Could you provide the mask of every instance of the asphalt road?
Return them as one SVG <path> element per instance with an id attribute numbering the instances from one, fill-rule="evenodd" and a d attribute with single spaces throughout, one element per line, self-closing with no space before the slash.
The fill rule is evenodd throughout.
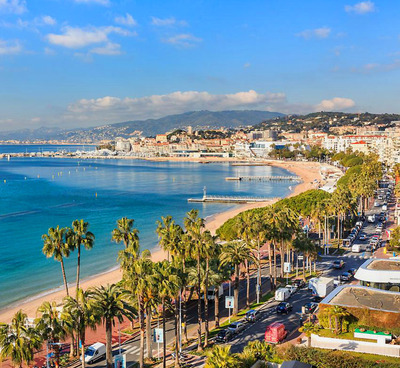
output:
<path id="1" fill-rule="evenodd" d="M 301 307 L 311 299 L 311 295 L 307 288 L 300 290 L 291 297 L 289 301 L 293 306 L 293 311 L 286 315 L 277 315 L 275 309 L 278 302 L 273 301 L 263 306 L 260 319 L 254 324 L 250 323 L 246 325 L 246 329 L 237 335 L 234 339 L 229 342 L 233 353 L 242 351 L 244 346 L 250 341 L 263 339 L 266 327 L 271 323 L 279 321 L 284 323 L 286 328 L 289 332 L 288 338 L 291 339 L 300 334 L 296 331 L 300 325 Z M 371 252 L 352 253 L 351 248 L 344 255 L 336 257 L 334 256 L 324 256 L 318 264 L 318 269 L 323 271 L 324 276 L 336 278 L 339 278 L 341 274 L 351 268 L 358 268 L 365 260 L 371 256 Z M 138 337 L 128 343 L 122 345 L 121 352 L 127 355 L 128 367 L 139 360 L 139 339 Z M 371 224 L 366 221 L 362 229 L 359 234 L 365 233 L 369 237 L 366 241 L 355 240 L 354 244 L 368 245 L 370 237 L 376 233 L 376 226 L 378 222 Z M 188 306 L 188 326 L 189 328 L 197 324 L 197 301 L 192 301 Z M 240 284 L 239 299 L 240 299 L 239 308 L 245 307 L 245 297 L 246 291 L 245 282 L 243 279 Z M 167 332 L 167 344 L 173 341 L 174 337 L 174 326 L 172 320 L 168 320 L 166 328 Z M 262 270 L 263 289 L 264 293 L 269 288 L 268 273 L 268 267 L 264 266 Z M 332 268 L 332 262 L 336 259 L 344 259 L 345 265 L 343 269 L 337 270 Z M 255 300 L 256 276 L 254 274 L 250 281 L 251 300 Z M 224 297 L 220 297 L 220 316 L 224 317 L 228 316 L 228 312 L 224 306 Z M 212 321 L 214 317 L 214 305 L 211 301 L 209 304 L 209 317 Z M 90 367 L 99 368 L 105 366 L 105 359 L 94 364 Z M 374 207 L 367 215 L 371 213 L 381 213 L 381 207 Z M 152 350 L 156 353 L 158 348 L 156 344 L 152 342 Z M 118 354 L 118 348 L 113 351 L 113 354 Z M 227 288 L 224 292 L 224 296 L 228 295 Z M 160 354 L 162 354 L 162 344 L 160 344 Z M 233 287 L 231 293 L 233 296 Z"/>

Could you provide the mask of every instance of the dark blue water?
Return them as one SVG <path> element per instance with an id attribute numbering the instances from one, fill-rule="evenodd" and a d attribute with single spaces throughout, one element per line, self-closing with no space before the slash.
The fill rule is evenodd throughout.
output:
<path id="1" fill-rule="evenodd" d="M 116 266 L 117 253 L 121 246 L 111 242 L 111 233 L 118 219 L 125 216 L 135 219 L 135 225 L 140 231 L 141 247 L 151 249 L 157 245 L 156 222 L 161 216 L 172 215 L 179 223 L 190 209 L 195 208 L 205 217 L 233 207 L 225 204 L 191 204 L 186 201 L 190 197 L 201 197 L 205 185 L 209 194 L 281 197 L 288 194 L 290 183 L 250 182 L 238 182 L 226 181 L 224 177 L 239 175 L 290 175 L 286 170 L 269 167 L 233 167 L 228 164 L 208 164 L 165 162 L 153 162 L 137 160 L 87 160 L 48 158 L 13 158 L 0 160 L 0 307 L 62 285 L 62 278 L 59 263 L 44 256 L 41 251 L 43 245 L 41 237 L 51 226 L 70 226 L 73 220 L 82 218 L 90 223 L 90 229 L 96 236 L 95 247 L 90 251 L 84 251 L 82 262 L 82 277 L 98 274 Z M 72 254 L 66 262 L 68 282 L 75 283 L 76 254 Z"/>

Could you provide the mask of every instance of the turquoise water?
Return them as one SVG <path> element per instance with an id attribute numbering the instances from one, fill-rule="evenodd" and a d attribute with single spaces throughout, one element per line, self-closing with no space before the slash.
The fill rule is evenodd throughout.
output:
<path id="1" fill-rule="evenodd" d="M 97 236 L 93 250 L 83 252 L 81 273 L 83 278 L 103 272 L 117 266 L 116 257 L 121 246 L 111 242 L 111 233 L 118 219 L 125 216 L 135 219 L 135 225 L 140 231 L 141 247 L 151 249 L 157 245 L 155 222 L 163 216 L 172 215 L 179 223 L 191 208 L 199 209 L 202 218 L 234 207 L 226 204 L 191 204 L 186 201 L 190 197 L 201 197 L 205 185 L 209 194 L 276 197 L 288 196 L 290 183 L 248 182 L 225 181 L 225 177 L 239 175 L 291 175 L 284 169 L 268 167 L 233 167 L 226 163 L 210 164 L 163 162 L 155 162 L 136 160 L 87 160 L 48 158 L 13 158 L 0 160 L 0 308 L 62 285 L 62 278 L 59 263 L 45 257 L 41 252 L 42 244 L 41 236 L 52 226 L 70 226 L 73 220 L 82 218 L 90 223 L 90 230 Z M 66 260 L 68 282 L 75 283 L 76 253 Z"/>

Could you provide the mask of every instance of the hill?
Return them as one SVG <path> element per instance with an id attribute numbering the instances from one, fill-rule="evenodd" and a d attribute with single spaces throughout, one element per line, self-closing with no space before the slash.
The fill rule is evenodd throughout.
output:
<path id="1" fill-rule="evenodd" d="M 144 136 L 153 136 L 167 132 L 176 129 L 191 126 L 195 129 L 224 127 L 229 128 L 235 128 L 243 126 L 251 126 L 276 117 L 284 117 L 283 113 L 253 110 L 240 110 L 213 112 L 205 110 L 203 111 L 194 111 L 181 114 L 167 116 L 157 119 L 152 119 L 122 122 L 113 124 L 84 129 L 64 130 L 53 128 L 41 128 L 34 130 L 22 130 L 16 131 L 0 132 L 0 140 L 27 140 L 31 141 L 36 140 L 65 140 L 71 142 L 97 141 L 109 139 L 113 139 L 117 137 L 127 137 L 140 134 Z"/>

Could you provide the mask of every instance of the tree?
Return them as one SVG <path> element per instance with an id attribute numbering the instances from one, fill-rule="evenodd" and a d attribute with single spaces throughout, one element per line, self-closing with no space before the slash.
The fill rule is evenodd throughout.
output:
<path id="1" fill-rule="evenodd" d="M 349 312 L 347 312 L 347 310 L 342 307 L 336 305 L 329 307 L 328 314 L 328 318 L 332 318 L 333 317 L 335 321 L 335 329 L 334 329 L 336 334 L 340 333 L 342 330 L 342 322 L 345 317 L 349 316 Z"/>
<path id="2" fill-rule="evenodd" d="M 230 350 L 231 346 L 228 345 L 224 346 L 216 345 L 211 351 L 207 353 L 207 359 L 205 364 L 205 368 L 234 368 L 238 367 L 237 361 L 234 356 L 231 355 Z"/>
<path id="3" fill-rule="evenodd" d="M 89 231 L 88 232 L 89 224 L 82 219 L 80 220 L 74 220 L 72 224 L 72 229 L 69 230 L 66 235 L 67 242 L 71 249 L 78 249 L 77 264 L 76 289 L 77 292 L 79 288 L 80 269 L 81 245 L 82 245 L 88 250 L 92 249 L 94 242 L 95 238 L 94 234 Z"/>
<path id="4" fill-rule="evenodd" d="M 27 319 L 27 315 L 20 310 L 13 317 L 11 324 L 0 326 L 0 358 L 5 359 L 9 358 L 13 363 L 14 366 L 22 368 L 24 362 L 28 365 L 33 359 L 34 355 L 34 351 L 40 348 L 42 341 L 40 336 L 34 328 L 28 327 L 26 325 Z"/>
<path id="5" fill-rule="evenodd" d="M 226 243 L 223 247 L 220 256 L 220 261 L 222 266 L 227 265 L 231 265 L 234 269 L 234 273 L 235 277 L 234 282 L 234 302 L 233 315 L 236 315 L 238 313 L 239 295 L 239 284 L 240 270 L 239 266 L 246 260 L 253 260 L 254 256 L 252 255 L 252 251 L 250 247 L 242 241 L 231 241 L 233 242 Z"/>
<path id="6" fill-rule="evenodd" d="M 60 348 L 58 344 L 66 335 L 66 331 L 64 321 L 60 318 L 60 314 L 58 310 L 55 302 L 45 302 L 38 308 L 38 312 L 41 316 L 36 319 L 36 327 L 39 332 L 44 340 L 51 344 L 53 348 L 57 367 L 59 366 L 60 352 Z"/>
<path id="7" fill-rule="evenodd" d="M 307 255 L 307 256 L 314 252 L 315 250 L 315 246 L 313 242 L 304 234 L 299 234 L 295 239 L 293 242 L 293 246 L 295 250 L 303 254 L 303 257 Z M 305 266 L 305 259 L 303 258 L 302 266 L 303 268 L 303 280 L 306 281 Z"/>
<path id="8" fill-rule="evenodd" d="M 177 290 L 179 290 L 179 281 L 175 271 L 172 266 L 169 262 L 165 260 L 165 261 L 154 263 L 154 273 L 153 275 L 154 281 L 158 286 L 158 295 L 161 300 L 162 310 L 162 317 L 163 339 L 163 367 L 166 368 L 166 321 L 165 317 L 166 313 L 166 304 L 167 300 L 177 295 Z M 178 362 L 179 365 L 179 359 Z"/>
<path id="9" fill-rule="evenodd" d="M 77 288 L 76 297 L 67 296 L 64 300 L 63 312 L 62 313 L 61 318 L 68 323 L 72 321 L 72 326 L 76 333 L 77 338 L 80 340 L 81 348 L 81 358 L 82 368 L 85 368 L 85 361 L 84 357 L 85 353 L 86 329 L 88 328 L 95 330 L 97 325 L 100 321 L 100 317 L 93 299 L 92 299 L 90 291 L 85 291 Z"/>
<path id="10" fill-rule="evenodd" d="M 68 286 L 66 275 L 65 271 L 63 257 L 69 257 L 70 253 L 70 248 L 66 241 L 66 234 L 69 228 L 60 228 L 57 224 L 57 228 L 49 228 L 48 234 L 41 235 L 44 243 L 42 251 L 44 255 L 48 258 L 54 257 L 56 261 L 60 262 L 64 284 L 67 296 L 69 295 Z"/>
<path id="11" fill-rule="evenodd" d="M 306 335 L 307 339 L 307 344 L 310 349 L 311 345 L 311 335 L 317 333 L 320 329 L 320 327 L 310 322 L 306 322 L 303 326 L 299 328 L 299 332 L 303 333 Z"/>
<path id="12" fill-rule="evenodd" d="M 198 351 L 202 351 L 201 326 L 202 322 L 201 309 L 201 281 L 200 277 L 201 261 L 204 254 L 203 239 L 202 234 L 205 226 L 204 219 L 198 217 L 198 210 L 191 210 L 184 219 L 184 224 L 188 238 L 191 243 L 191 256 L 196 260 L 197 264 L 198 282 L 196 286 L 197 291 L 198 295 L 197 311 L 198 315 Z"/>
<path id="13" fill-rule="evenodd" d="M 95 308 L 106 327 L 106 356 L 107 368 L 112 368 L 113 364 L 112 355 L 112 329 L 115 324 L 115 318 L 121 323 L 125 315 L 129 320 L 133 318 L 136 312 L 132 305 L 127 302 L 128 298 L 128 292 L 115 284 L 109 284 L 105 286 L 96 287 L 90 291 L 95 303 Z"/>
<path id="14" fill-rule="evenodd" d="M 129 219 L 126 217 L 117 220 L 117 227 L 112 232 L 112 240 L 118 243 L 124 242 L 125 248 L 132 247 L 136 250 L 136 254 L 139 250 L 139 239 L 138 235 L 139 231 L 133 227 L 134 221 L 133 219 Z"/>
<path id="15" fill-rule="evenodd" d="M 178 225 L 177 226 L 171 216 L 162 217 L 162 221 L 157 221 L 157 227 L 156 232 L 159 238 L 159 242 L 162 248 L 168 252 L 168 260 L 170 252 L 176 256 L 179 252 L 178 248 L 181 241 L 182 236 L 183 232 L 182 228 Z"/>

